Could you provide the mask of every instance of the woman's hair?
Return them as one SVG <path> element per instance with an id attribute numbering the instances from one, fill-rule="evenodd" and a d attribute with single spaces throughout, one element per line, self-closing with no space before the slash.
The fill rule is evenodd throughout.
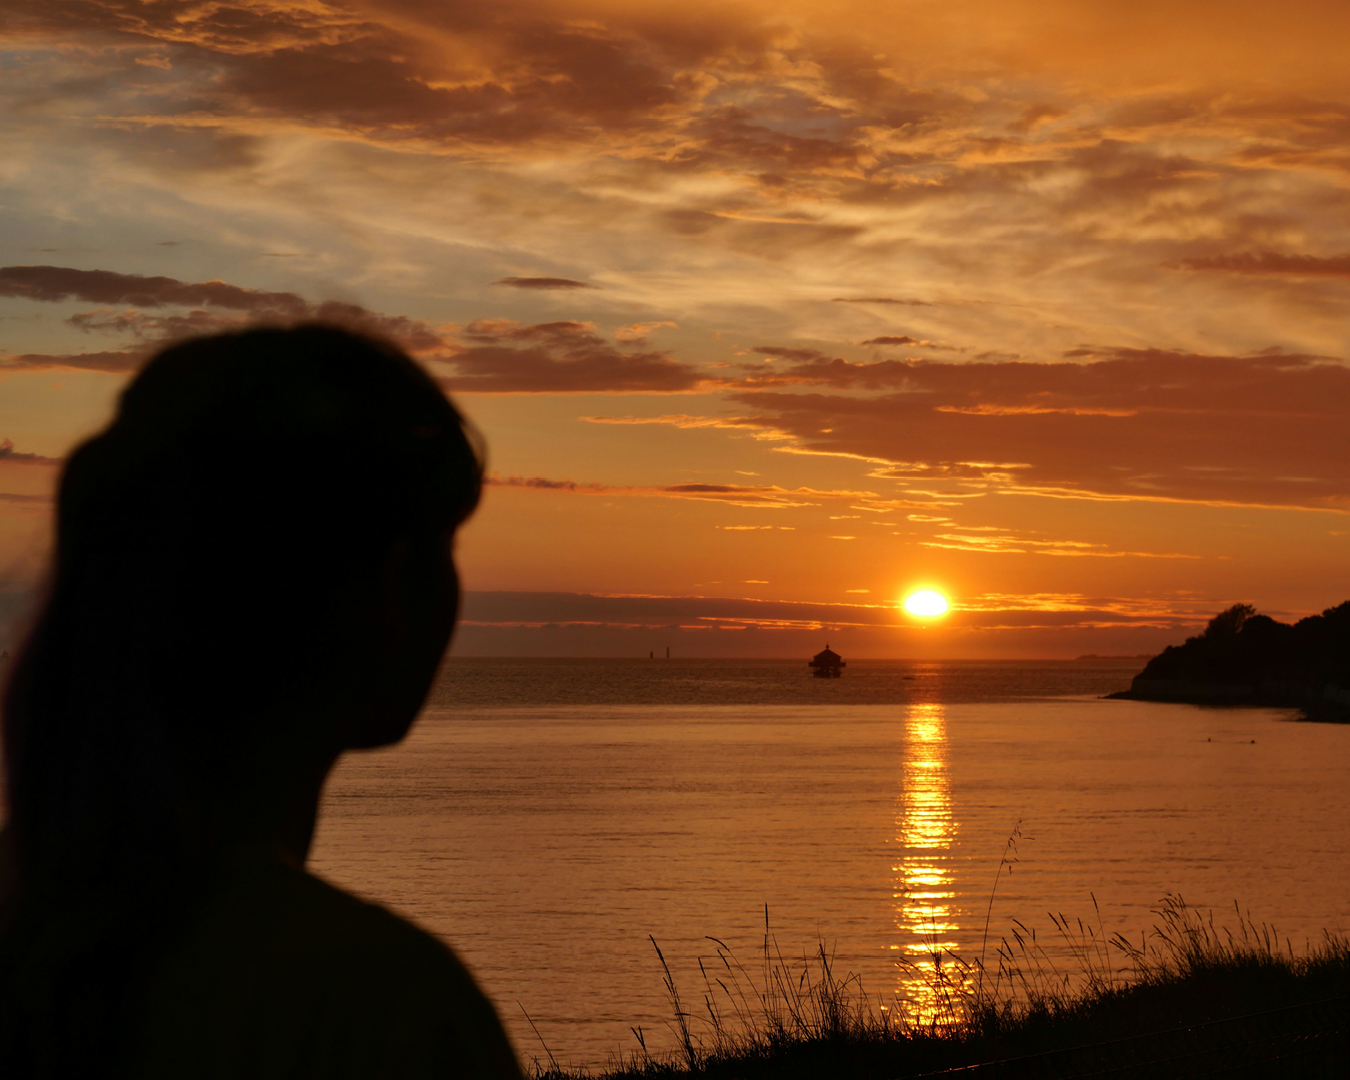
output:
<path id="1" fill-rule="evenodd" d="M 259 329 L 192 340 L 163 350 L 126 389 L 112 424 L 72 453 L 60 482 L 53 565 L 45 603 L 14 663 L 4 698 L 3 739 L 7 805 L 5 894 L 0 911 L 0 1064 L 25 1066 L 7 1075 L 63 1075 L 102 1055 L 120 1028 L 118 1005 L 139 961 L 187 906 L 228 835 L 226 804 L 244 797 L 268 761 L 325 738 L 339 751 L 340 735 L 316 730 L 324 711 L 304 708 L 361 648 L 359 617 L 379 587 L 379 575 L 399 543 L 442 543 L 478 503 L 482 458 L 455 408 L 426 373 L 395 346 L 335 328 L 312 325 L 289 329 Z"/>

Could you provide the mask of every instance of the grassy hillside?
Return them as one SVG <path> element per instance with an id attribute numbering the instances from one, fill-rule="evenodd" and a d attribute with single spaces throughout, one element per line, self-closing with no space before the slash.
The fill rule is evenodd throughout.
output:
<path id="1" fill-rule="evenodd" d="M 753 974 L 716 940 L 716 956 L 700 964 L 704 983 L 687 997 L 664 969 L 677 1051 L 661 1054 L 646 1050 L 647 1033 L 634 1028 L 642 1048 L 598 1074 L 609 1080 L 843 1078 L 847 1080 L 889 1080 L 990 1063 L 962 1077 L 1163 1076 L 1350 1076 L 1350 941 L 1330 936 L 1301 950 L 1240 916 L 1234 933 L 1217 926 L 1171 897 L 1160 907 L 1158 924 L 1136 942 L 1062 919 L 1055 924 L 1077 960 L 1073 971 L 1058 969 L 1031 932 L 1022 927 L 995 949 L 987 967 L 942 954 L 929 958 L 927 1008 L 919 1014 L 901 1002 L 870 998 L 856 978 L 837 976 L 825 948 L 794 962 L 785 961 L 769 934 Z M 535 1062 L 536 1075 L 547 1080 L 574 1080 L 585 1075 L 547 1058 Z"/>

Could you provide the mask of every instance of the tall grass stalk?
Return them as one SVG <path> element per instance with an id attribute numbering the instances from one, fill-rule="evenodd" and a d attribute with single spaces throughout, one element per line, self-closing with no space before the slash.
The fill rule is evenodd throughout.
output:
<path id="1" fill-rule="evenodd" d="M 982 995 L 984 984 L 984 969 L 992 911 L 999 883 L 1005 869 L 1011 874 L 1013 864 L 1017 863 L 1017 842 L 1022 838 L 1021 827 L 1022 821 L 1020 818 L 1008 837 L 996 874 L 987 905 L 986 916 L 982 935 L 976 992 L 977 996 Z"/>
<path id="2" fill-rule="evenodd" d="M 1216 926 L 1212 913 L 1202 915 L 1174 894 L 1161 901 L 1152 930 L 1132 941 L 1119 933 L 1108 936 L 1094 896 L 1095 924 L 1051 913 L 1052 937 L 1073 959 L 1072 968 L 1058 966 L 1036 930 L 1015 919 L 1008 936 L 1000 939 L 988 972 L 980 959 L 970 963 L 937 947 L 932 970 L 904 959 L 912 975 L 929 980 L 924 999 L 942 1003 L 934 1013 L 919 1015 L 898 997 L 871 997 L 856 974 L 838 975 L 833 952 L 824 944 L 786 959 L 768 925 L 768 908 L 758 970 L 751 972 L 724 941 L 709 936 L 713 955 L 698 958 L 703 1008 L 688 1010 L 662 950 L 653 939 L 670 1009 L 675 1051 L 651 1050 L 640 1027 L 632 1028 L 640 1049 L 614 1058 L 600 1074 L 610 1078 L 802 1076 L 902 1076 L 1071 1045 L 1094 1043 L 1344 994 L 1350 989 L 1350 940 L 1329 934 L 1299 951 L 1272 928 L 1235 909 L 1236 926 Z M 595 1073 L 561 1070 L 550 1052 L 547 1067 L 535 1059 L 535 1075 L 546 1080 L 567 1080 Z"/>

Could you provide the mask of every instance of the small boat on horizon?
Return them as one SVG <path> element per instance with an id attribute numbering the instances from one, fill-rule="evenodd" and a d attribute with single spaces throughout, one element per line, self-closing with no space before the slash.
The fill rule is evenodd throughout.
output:
<path id="1" fill-rule="evenodd" d="M 840 655 L 833 651 L 827 644 L 825 649 L 808 662 L 808 666 L 814 669 L 813 675 L 818 678 L 837 678 L 841 676 L 841 669 L 847 666 Z"/>

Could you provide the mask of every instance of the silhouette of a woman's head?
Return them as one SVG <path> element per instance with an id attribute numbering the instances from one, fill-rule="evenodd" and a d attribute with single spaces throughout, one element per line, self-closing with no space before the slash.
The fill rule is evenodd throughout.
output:
<path id="1" fill-rule="evenodd" d="M 231 844 L 270 842 L 297 791 L 313 795 L 331 763 L 344 749 L 388 744 L 403 736 L 425 697 L 453 627 L 459 593 L 449 543 L 480 497 L 481 461 L 456 410 L 422 368 L 388 344 L 327 326 L 262 329 L 192 340 L 160 352 L 126 389 L 112 424 L 71 455 L 60 485 L 56 546 L 47 601 L 14 665 L 4 704 L 8 871 L 0 950 L 23 967 L 109 948 L 117 920 L 153 923 L 159 896 L 169 905 Z M 12 965 L 5 997 L 16 992 Z"/>

